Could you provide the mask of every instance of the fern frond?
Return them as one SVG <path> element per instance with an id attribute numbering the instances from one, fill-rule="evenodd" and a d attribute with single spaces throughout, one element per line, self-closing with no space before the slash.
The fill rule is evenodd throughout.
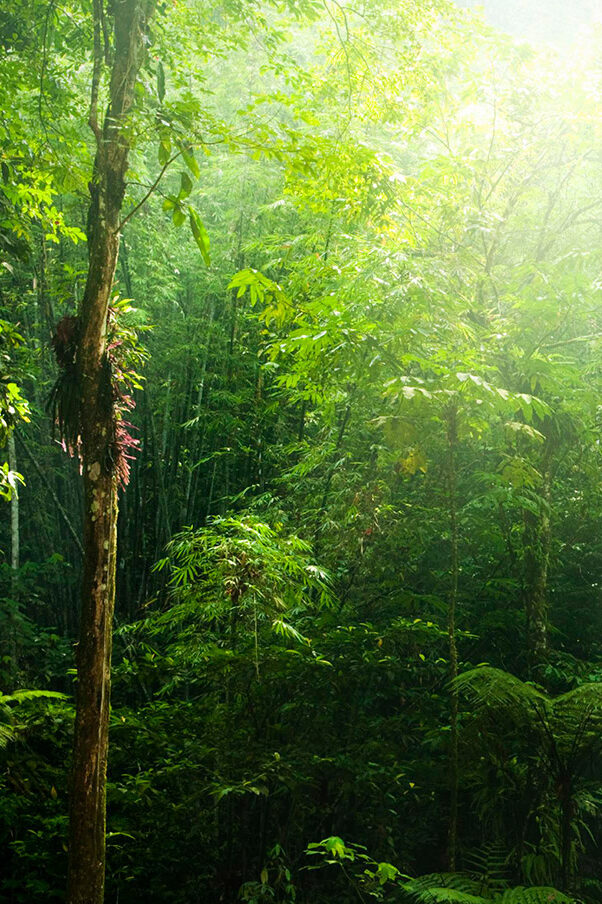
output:
<path id="1" fill-rule="evenodd" d="M 482 897 L 473 895 L 456 889 L 444 888 L 433 888 L 421 893 L 416 900 L 425 904 L 490 904 L 490 900 Z"/>
<path id="2" fill-rule="evenodd" d="M 429 874 L 412 880 L 404 885 L 404 890 L 409 893 L 412 899 L 420 904 L 484 904 L 487 900 L 480 895 L 481 883 L 467 875 L 459 873 L 447 874 Z"/>
<path id="3" fill-rule="evenodd" d="M 474 876 L 458 874 L 433 874 L 420 877 L 405 884 L 404 889 L 416 904 L 579 904 L 578 900 L 550 886 L 513 887 L 500 892 L 482 891 L 487 876 Z"/>
<path id="4" fill-rule="evenodd" d="M 9 743 L 15 739 L 16 735 L 14 729 L 6 725 L 0 724 L 0 749 L 5 748 Z"/>
<path id="5" fill-rule="evenodd" d="M 556 698 L 553 705 L 555 718 L 561 723 L 571 722 L 579 724 L 585 720 L 593 726 L 602 723 L 602 683 L 588 683 L 580 686 Z"/>
<path id="6" fill-rule="evenodd" d="M 478 848 L 467 852 L 463 857 L 464 865 L 473 873 L 478 874 L 481 883 L 481 891 L 486 889 L 488 893 L 501 892 L 509 885 L 508 877 L 510 856 L 505 846 L 498 842 L 486 842 Z"/>
<path id="7" fill-rule="evenodd" d="M 459 675 L 454 681 L 456 689 L 463 693 L 479 708 L 483 707 L 492 710 L 503 710 L 517 722 L 524 722 L 526 714 L 541 713 L 550 714 L 552 704 L 549 698 L 532 685 L 523 682 L 515 676 L 493 667 L 481 666 Z"/>
<path id="8" fill-rule="evenodd" d="M 521 886 L 506 890 L 503 894 L 495 898 L 495 904 L 578 904 L 576 899 L 565 894 L 554 888 L 545 886 L 533 887 L 519 887 Z"/>
<path id="9" fill-rule="evenodd" d="M 22 702 L 42 698 L 59 699 L 64 700 L 68 698 L 63 693 L 46 690 L 18 690 L 9 695 L 0 695 L 0 705 Z"/>

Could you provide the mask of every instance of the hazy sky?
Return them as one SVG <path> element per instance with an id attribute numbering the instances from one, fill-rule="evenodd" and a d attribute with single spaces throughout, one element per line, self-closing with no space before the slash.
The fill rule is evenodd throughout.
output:
<path id="1" fill-rule="evenodd" d="M 589 24 L 595 20 L 602 21 L 602 0 L 455 0 L 459 6 L 472 8 L 483 6 L 486 20 L 492 24 L 520 38 L 566 45 L 570 43 L 576 38 L 581 26 Z"/>

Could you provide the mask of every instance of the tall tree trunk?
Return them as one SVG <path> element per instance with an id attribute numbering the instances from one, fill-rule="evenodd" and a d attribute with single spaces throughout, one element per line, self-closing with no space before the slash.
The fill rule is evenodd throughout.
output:
<path id="1" fill-rule="evenodd" d="M 572 816 L 574 803 L 573 796 L 572 780 L 569 774 L 560 776 L 559 800 L 561 815 L 560 833 L 561 837 L 561 875 L 560 889 L 567 892 L 571 884 L 571 866 Z"/>
<path id="2" fill-rule="evenodd" d="M 19 495 L 17 489 L 13 489 L 10 502 L 11 518 L 11 568 L 14 577 L 20 566 L 20 541 L 19 518 Z M 17 459 L 14 432 L 10 431 L 8 438 L 8 448 L 9 470 L 17 472 Z"/>
<path id="3" fill-rule="evenodd" d="M 548 579 L 551 539 L 550 506 L 551 485 L 550 462 L 554 443 L 547 437 L 541 467 L 543 484 L 538 512 L 527 510 L 524 515 L 524 600 L 527 630 L 527 655 L 529 674 L 535 675 L 547 659 L 548 649 L 548 624 L 549 618 Z"/>
<path id="4" fill-rule="evenodd" d="M 20 565 L 20 533 L 19 510 L 19 498 L 18 489 L 15 485 L 12 491 L 10 501 L 11 523 L 11 620 L 10 638 L 11 678 L 14 688 L 17 684 L 18 668 L 18 615 L 19 601 L 18 572 Z M 14 433 L 12 430 L 8 436 L 8 461 L 10 471 L 17 472 L 17 458 Z"/>
<path id="5" fill-rule="evenodd" d="M 148 20 L 152 10 L 151 0 L 113 0 L 114 41 L 109 103 L 102 130 L 96 117 L 102 64 L 101 35 L 103 12 L 102 0 L 94 0 L 94 68 L 89 122 L 97 141 L 88 223 L 89 269 L 79 317 L 79 338 L 76 362 L 80 399 L 79 422 L 85 507 L 83 537 L 84 557 L 80 635 L 77 654 L 78 679 L 70 826 L 68 904 L 102 904 L 104 899 L 106 792 L 112 627 L 115 593 L 116 544 L 118 504 L 115 465 L 115 419 L 110 370 L 106 350 L 107 317 L 118 255 L 121 210 L 124 196 L 129 150 L 125 121 L 133 105 L 135 84 L 144 54 Z"/>
<path id="6" fill-rule="evenodd" d="M 208 304 L 208 309 L 205 340 L 200 377 L 198 385 L 195 414 L 196 422 L 191 443 L 190 458 L 186 496 L 184 508 L 184 522 L 188 524 L 188 520 L 192 519 L 194 507 L 194 490 L 197 484 L 199 468 L 197 462 L 200 444 L 200 437 L 202 436 L 201 419 L 205 397 L 205 385 L 210 346 L 213 332 L 214 307 L 214 297 L 210 296 Z"/>
<path id="7" fill-rule="evenodd" d="M 530 673 L 534 673 L 546 659 L 548 647 L 548 611 L 547 582 L 549 559 L 550 535 L 549 515 L 543 508 L 538 515 L 530 511 L 525 512 L 525 528 L 524 532 L 525 554 L 525 607 L 527 626 L 527 652 Z"/>
<path id="8" fill-rule="evenodd" d="M 456 632 L 456 615 L 459 575 L 458 546 L 457 501 L 456 451 L 457 439 L 457 409 L 453 403 L 446 413 L 448 452 L 448 498 L 451 551 L 450 562 L 451 584 L 449 598 L 448 621 L 450 694 L 450 811 L 448 834 L 448 859 L 450 871 L 454 872 L 456 868 L 458 810 L 458 791 L 459 771 L 458 748 L 458 693 L 455 683 L 458 673 L 458 658 Z"/>
<path id="9" fill-rule="evenodd" d="M 145 395 L 145 401 L 148 407 L 148 415 L 153 451 L 153 463 L 156 474 L 156 494 L 159 498 L 160 505 L 157 509 L 155 521 L 156 548 L 154 554 L 158 557 L 163 544 L 172 534 L 169 504 L 165 482 L 165 477 L 163 467 L 165 453 L 160 451 L 150 396 L 148 390 Z M 163 532 L 161 528 L 161 512 L 163 516 Z"/>

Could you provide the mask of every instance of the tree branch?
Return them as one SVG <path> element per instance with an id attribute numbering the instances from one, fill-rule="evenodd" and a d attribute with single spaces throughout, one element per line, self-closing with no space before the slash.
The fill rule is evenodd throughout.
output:
<path id="1" fill-rule="evenodd" d="M 101 40 L 101 34 L 103 15 L 102 4 L 102 0 L 93 0 L 94 33 L 93 44 L 93 68 L 91 92 L 88 123 L 95 136 L 98 149 L 100 150 L 102 138 L 101 131 L 98 122 L 98 102 L 100 81 L 103 59 Z"/>
<path id="2" fill-rule="evenodd" d="M 179 151 L 169 159 L 163 166 L 159 174 L 139 203 L 134 206 L 134 207 L 119 224 L 118 232 L 119 230 L 120 232 L 127 223 L 147 201 L 157 188 L 169 166 L 183 153 Z"/>

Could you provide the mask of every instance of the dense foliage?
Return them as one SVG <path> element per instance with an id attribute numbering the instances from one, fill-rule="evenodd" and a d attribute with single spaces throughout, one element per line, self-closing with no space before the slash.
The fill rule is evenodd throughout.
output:
<path id="1" fill-rule="evenodd" d="M 108 349 L 117 424 L 114 446 L 121 481 L 108 799 L 107 902 L 302 904 L 379 900 L 516 904 L 602 901 L 602 604 L 601 587 L 602 193 L 602 31 L 593 27 L 570 54 L 514 41 L 445 0 L 385 2 L 176 0 L 158 7 L 129 125 L 132 146 Z M 7 450 L 0 477 L 5 516 L 0 534 L 0 902 L 64 901 L 83 507 L 70 375 L 76 352 L 77 312 L 86 276 L 87 195 L 94 150 L 88 123 L 96 33 L 88 3 L 13 0 L 0 15 L 0 438 Z"/>

